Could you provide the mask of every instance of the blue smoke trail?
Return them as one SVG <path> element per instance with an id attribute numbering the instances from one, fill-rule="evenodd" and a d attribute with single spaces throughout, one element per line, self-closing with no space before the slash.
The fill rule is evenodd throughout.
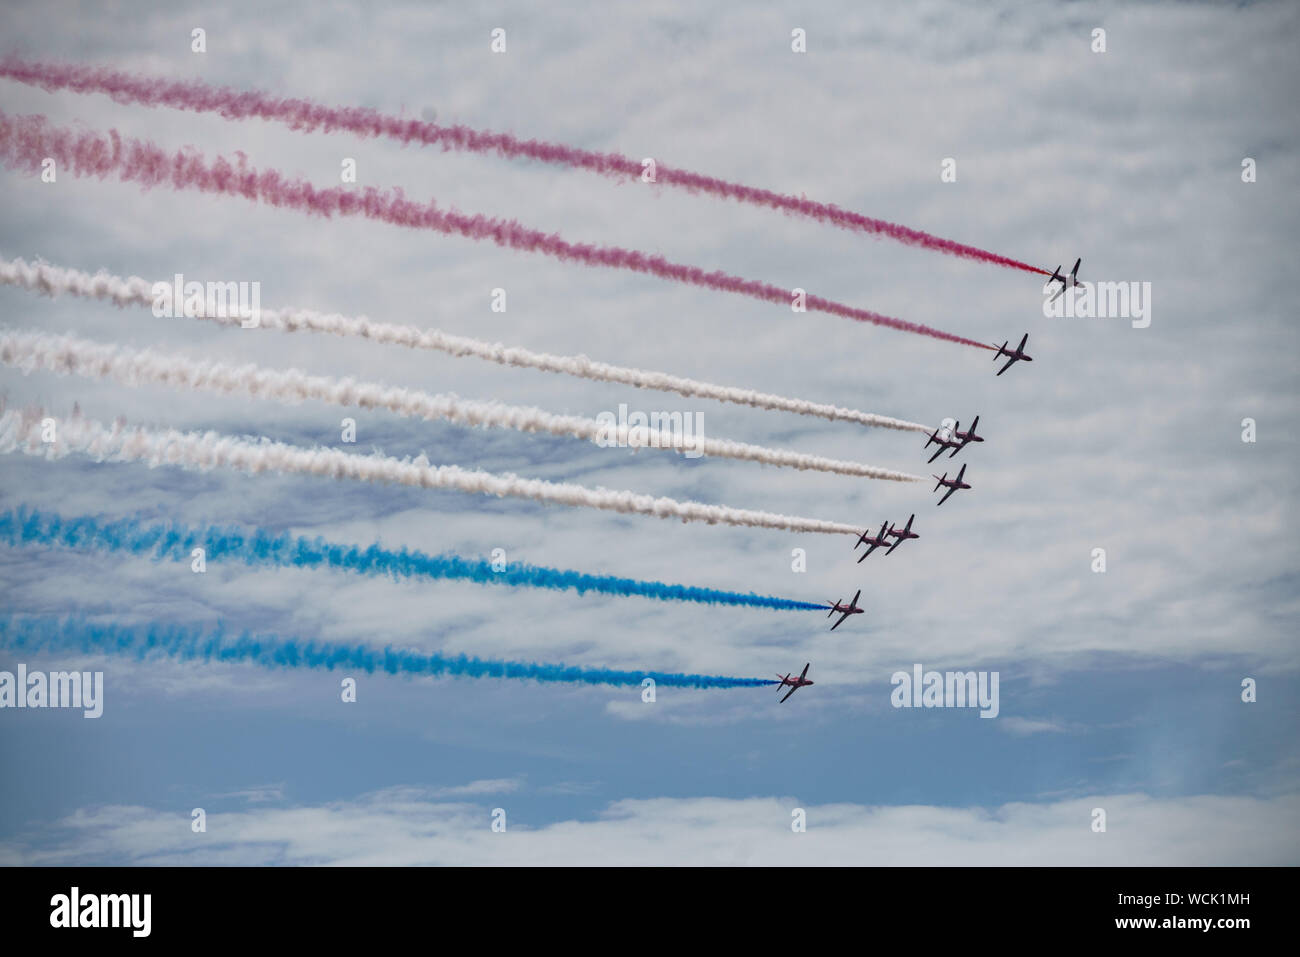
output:
<path id="1" fill-rule="evenodd" d="M 826 611 L 825 605 L 768 596 L 591 574 L 513 563 L 496 572 L 488 560 L 436 555 L 406 549 L 394 550 L 375 545 L 362 547 L 297 536 L 213 525 L 193 528 L 177 523 L 143 523 L 135 518 L 106 522 L 91 516 L 65 517 L 24 507 L 0 512 L 0 542 L 12 545 L 54 545 L 115 551 L 160 559 L 189 560 L 192 548 L 204 547 L 207 560 L 234 559 L 249 565 L 312 568 L 325 567 L 396 579 L 413 578 L 466 580 L 471 582 L 652 598 L 659 600 L 791 610 Z"/>
<path id="2" fill-rule="evenodd" d="M 677 673 L 627 671 L 430 654 L 359 645 L 341 645 L 245 633 L 228 637 L 219 626 L 212 630 L 163 625 L 127 626 L 91 623 L 81 619 L 0 615 L 0 645 L 15 651 L 105 653 L 127 654 L 141 660 L 163 655 L 184 660 L 255 663 L 267 667 L 342 669 L 395 675 L 500 678 L 595 685 L 639 685 L 649 677 L 659 686 L 703 688 L 759 687 L 776 684 L 776 680 Z"/>

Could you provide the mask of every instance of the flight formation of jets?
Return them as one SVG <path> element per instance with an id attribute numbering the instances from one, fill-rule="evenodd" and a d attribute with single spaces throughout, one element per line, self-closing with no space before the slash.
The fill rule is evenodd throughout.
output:
<path id="1" fill-rule="evenodd" d="M 962 431 L 959 419 L 950 430 L 941 426 L 931 433 L 924 448 L 928 450 L 932 444 L 939 446 L 928 461 L 932 463 L 947 450 L 951 459 L 972 443 L 982 443 L 985 439 L 977 434 L 979 419 L 977 414 L 968 430 Z M 856 560 L 859 564 L 878 548 L 884 547 L 889 555 L 904 541 L 921 537 L 912 528 L 914 513 L 901 530 L 886 520 L 873 537 L 870 528 L 862 532 L 854 547 L 854 551 L 866 544 L 866 551 Z M 1006 362 L 997 373 L 999 377 L 1018 361 L 1031 362 L 1033 358 L 1025 353 L 1028 337 L 1026 332 L 1015 349 L 1009 349 L 1009 339 L 997 348 L 993 359 L 1007 358 Z M 849 617 L 866 611 L 857 604 L 861 594 L 860 588 L 849 602 L 827 601 L 828 618 L 840 615 L 829 630 L 833 631 Z M 936 504 L 941 505 L 957 491 L 972 489 L 964 479 L 966 468 L 964 463 L 955 477 L 950 479 L 946 470 L 942 476 L 936 475 L 935 493 L 942 487 L 947 489 Z M 1060 287 L 1049 301 L 1054 302 L 1068 289 L 1079 285 L 1078 274 L 1082 258 L 1076 260 L 1069 276 L 1062 276 L 1059 264 L 1047 283 L 1060 282 Z M 798 688 L 815 683 L 806 678 L 810 662 L 798 677 L 776 675 L 780 680 L 778 688 L 791 688 L 780 701 L 785 702 Z"/>

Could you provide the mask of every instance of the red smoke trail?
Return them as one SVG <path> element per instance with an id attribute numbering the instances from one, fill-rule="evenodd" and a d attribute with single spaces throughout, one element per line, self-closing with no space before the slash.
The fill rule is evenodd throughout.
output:
<path id="1" fill-rule="evenodd" d="M 364 137 L 374 136 L 450 150 L 497 154 L 509 158 L 523 158 L 576 168 L 615 178 L 639 178 L 642 173 L 642 163 L 617 153 L 602 153 L 461 126 L 446 126 L 388 115 L 369 108 L 331 107 L 299 99 L 284 99 L 253 91 L 242 92 L 197 81 L 165 81 L 102 68 L 32 62 L 10 56 L 0 63 L 0 76 L 50 91 L 64 89 L 79 93 L 104 93 L 118 102 L 218 113 L 227 119 L 259 118 L 283 123 L 296 130 L 346 131 Z M 930 250 L 1043 275 L 1051 273 L 1020 261 L 828 204 L 739 184 L 693 172 L 657 165 L 656 182 L 799 215 L 846 229 L 877 235 Z"/>
<path id="2" fill-rule="evenodd" d="M 358 215 L 404 227 L 428 229 L 478 240 L 491 240 L 500 246 L 545 254 L 566 261 L 651 274 L 665 279 L 785 304 L 790 302 L 790 291 L 776 286 L 668 261 L 664 257 L 618 247 L 573 243 L 511 221 L 438 209 L 436 202 L 419 203 L 406 199 L 401 190 L 318 188 L 303 180 L 288 178 L 274 168 L 260 171 L 250 168 L 241 152 L 235 164 L 220 156 L 210 162 L 191 147 L 169 154 L 153 142 L 124 138 L 114 129 L 105 135 L 51 126 L 44 116 L 10 117 L 0 112 L 0 163 L 29 172 L 39 172 L 43 158 L 54 158 L 59 170 L 102 178 L 114 173 L 120 180 L 140 182 L 146 189 L 161 185 L 246 198 L 323 216 Z M 811 295 L 805 299 L 809 309 L 985 349 L 994 347 L 963 337 Z"/>

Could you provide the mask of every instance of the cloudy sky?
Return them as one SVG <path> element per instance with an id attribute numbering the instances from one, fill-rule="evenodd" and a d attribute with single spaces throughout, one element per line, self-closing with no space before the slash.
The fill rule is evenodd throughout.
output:
<path id="1" fill-rule="evenodd" d="M 8 3 L 0 14 L 0 52 L 209 81 L 617 152 L 829 202 L 1047 267 L 1083 258 L 1083 279 L 1152 283 L 1151 321 L 1045 318 L 1037 278 L 727 202 L 553 167 L 128 105 L 0 81 L 0 110 L 232 155 L 331 187 L 350 157 L 362 182 L 592 242 L 624 245 L 999 343 L 1028 331 L 1034 360 L 996 379 L 988 353 L 834 317 L 358 219 L 327 221 L 238 200 L 61 175 L 54 184 L 0 166 L 0 256 L 143 277 L 259 281 L 263 306 L 337 311 L 842 405 L 926 423 L 978 415 L 986 443 L 961 453 L 972 488 L 936 510 L 929 485 L 889 483 L 345 410 L 0 369 L 6 403 L 90 417 L 390 455 L 873 526 L 914 513 L 921 540 L 856 565 L 849 538 L 703 525 L 364 483 L 2 455 L 0 508 L 226 524 L 508 560 L 818 601 L 861 593 L 865 612 L 830 635 L 823 616 L 440 582 L 390 582 L 331 572 L 188 565 L 61 549 L 0 548 L 3 612 L 191 625 L 527 661 L 763 677 L 811 666 L 816 684 L 780 706 L 774 691 L 641 689 L 359 675 L 358 701 L 341 702 L 339 673 L 158 660 L 30 655 L 0 646 L 0 668 L 104 670 L 104 715 L 0 710 L 0 861 L 11 863 L 1300 863 L 1297 611 L 1297 326 L 1285 292 L 1294 267 L 1300 177 L 1295 6 L 1183 4 L 747 4 L 730 13 L 683 1 L 539 9 L 517 3 L 380 5 L 365 11 L 261 1 L 220 5 Z M 0 287 L 2 325 L 594 416 L 618 408 L 702 414 L 705 434 L 925 473 L 924 438 L 341 339 L 238 330 Z M 999 673 L 1000 713 L 892 708 L 890 675 L 914 667 Z M 357 418 L 357 445 L 340 443 L 343 416 Z M 193 28 L 206 30 L 207 52 L 190 52 Z M 793 29 L 807 31 L 807 53 L 790 51 Z M 490 310 L 494 288 L 507 289 L 507 312 Z M 791 833 L 794 809 L 806 810 L 807 833 Z"/>

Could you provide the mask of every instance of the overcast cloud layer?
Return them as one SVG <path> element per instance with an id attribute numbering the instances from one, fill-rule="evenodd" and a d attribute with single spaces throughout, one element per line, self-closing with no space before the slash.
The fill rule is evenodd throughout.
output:
<path id="1" fill-rule="evenodd" d="M 338 311 L 930 422 L 978 415 L 986 442 L 926 469 L 920 435 L 756 410 L 333 337 L 240 330 L 0 288 L 3 326 L 528 406 L 583 418 L 630 408 L 701 413 L 706 435 L 926 474 L 966 464 L 970 489 L 936 509 L 929 485 L 883 482 L 346 410 L 0 369 L 6 402 L 161 428 L 202 429 L 662 495 L 878 527 L 914 513 L 921 539 L 856 565 L 849 538 L 698 525 L 442 491 L 3 455 L 0 507 L 220 523 L 514 561 L 818 601 L 861 595 L 866 610 L 829 635 L 823 616 L 451 583 L 396 582 L 330 573 L 162 563 L 66 550 L 0 549 L 4 611 L 208 625 L 330 640 L 574 665 L 764 676 L 810 667 L 817 684 L 780 706 L 773 690 L 659 693 L 486 681 L 362 677 L 355 706 L 339 701 L 339 674 L 95 658 L 108 686 L 104 716 L 0 710 L 0 762 L 46 770 L 0 783 L 0 855 L 12 863 L 318 862 L 923 863 L 1298 863 L 1297 645 L 1297 328 L 1287 289 L 1295 260 L 1300 170 L 1294 100 L 1300 13 L 1292 4 L 820 5 L 815 13 L 759 2 L 727 14 L 684 2 L 539 10 L 525 4 L 413 4 L 353 12 L 268 2 L 99 9 L 49 3 L 8 3 L 0 14 L 0 51 L 192 78 L 620 152 L 837 204 L 1051 268 L 1083 256 L 1083 279 L 1151 282 L 1152 321 L 1045 318 L 1039 279 L 730 203 L 562 169 L 131 106 L 0 82 L 0 109 L 231 155 L 333 187 L 347 157 L 362 182 L 592 242 L 626 245 L 997 343 L 1029 333 L 1033 360 L 996 379 L 988 353 L 884 328 L 356 219 L 325 221 L 246 202 L 62 176 L 53 184 L 0 169 L 0 255 L 131 276 L 260 281 L 262 304 Z M 891 708 L 890 675 L 914 666 L 1001 673 L 1001 713 Z M 0 652 L 0 669 L 72 667 L 75 661 Z M 498 805 L 512 821 L 508 846 L 487 828 Z M 190 834 L 191 808 L 213 811 L 208 835 Z M 808 808 L 808 834 L 790 835 L 791 808 Z M 357 419 L 357 444 L 340 442 L 343 415 Z M 1091 832 L 1091 808 L 1107 808 L 1108 833 Z M 507 29 L 507 53 L 489 52 L 492 28 Z M 206 29 L 208 53 L 189 52 L 192 28 Z M 794 27 L 808 31 L 808 54 L 789 51 Z M 939 182 L 943 159 L 956 159 L 957 182 Z M 1242 679 L 1257 681 L 1258 702 L 1241 702 Z M 1096 27 L 1106 29 L 1107 53 L 1089 50 Z"/>

